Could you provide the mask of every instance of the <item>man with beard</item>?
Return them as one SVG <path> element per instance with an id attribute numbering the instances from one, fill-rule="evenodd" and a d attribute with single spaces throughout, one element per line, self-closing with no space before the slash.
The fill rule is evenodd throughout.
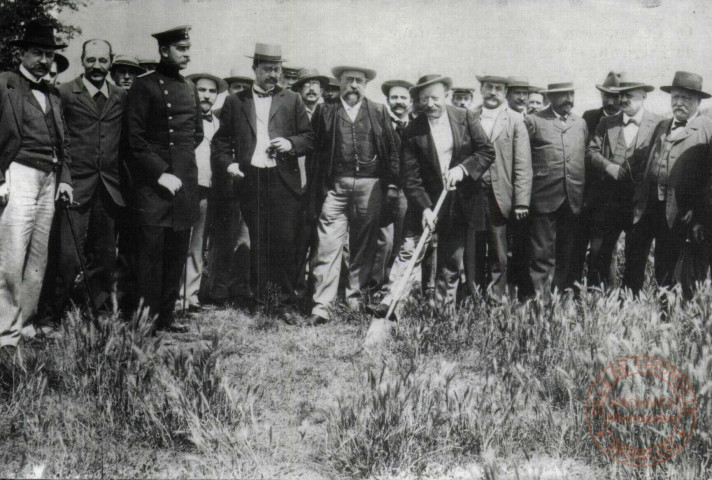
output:
<path id="1" fill-rule="evenodd" d="M 545 109 L 524 119 L 529 132 L 532 155 L 533 179 L 531 198 L 530 249 L 529 261 L 531 281 L 535 290 L 543 292 L 553 287 L 561 291 L 571 287 L 578 279 L 573 276 L 571 270 L 573 239 L 571 233 L 576 228 L 583 201 L 583 189 L 585 178 L 585 150 L 588 134 L 586 124 L 581 118 L 572 113 L 574 102 L 574 87 L 572 82 L 549 84 L 546 93 L 552 103 Z"/>
<path id="2" fill-rule="evenodd" d="M 117 55 L 112 64 L 110 72 L 113 80 L 115 84 L 127 91 L 130 89 L 137 76 L 147 72 L 146 70 L 139 66 L 138 60 L 136 58 L 124 55 Z"/>
<path id="3" fill-rule="evenodd" d="M 471 109 L 475 88 L 451 88 L 451 101 L 454 106 L 467 109 Z"/>
<path id="4" fill-rule="evenodd" d="M 63 55 L 59 53 L 55 53 L 54 59 L 52 65 L 48 74 L 45 78 L 49 84 L 56 87 L 60 84 L 58 81 L 58 76 L 69 68 L 69 62 L 67 58 Z"/>
<path id="5" fill-rule="evenodd" d="M 614 279 L 609 278 L 612 259 L 620 234 L 625 231 L 627 236 L 631 233 L 632 221 L 633 196 L 636 185 L 641 182 L 654 129 L 662 118 L 645 110 L 643 106 L 647 95 L 655 88 L 642 82 L 634 82 L 621 73 L 619 85 L 616 89 L 620 95 L 620 105 L 622 112 L 615 115 L 603 117 L 589 143 L 587 150 L 592 174 L 598 177 L 601 193 L 596 204 L 589 206 L 593 217 L 591 221 L 591 244 L 587 277 L 589 285 L 609 285 Z"/>
<path id="6" fill-rule="evenodd" d="M 702 268 L 706 269 L 709 263 L 708 247 L 703 243 L 709 235 L 702 226 L 709 221 L 709 192 L 710 166 L 712 162 L 712 119 L 699 114 L 699 106 L 702 99 L 711 98 L 710 94 L 702 90 L 702 76 L 693 73 L 677 71 L 671 86 L 661 86 L 660 90 L 671 94 L 672 118 L 661 121 L 656 127 L 651 140 L 651 146 L 642 181 L 636 185 L 633 213 L 633 228 L 627 243 L 626 267 L 623 284 L 638 293 L 643 285 L 647 260 L 652 241 L 655 240 L 655 280 L 659 286 L 671 286 L 678 280 L 689 282 L 694 279 L 674 279 L 673 272 L 684 241 L 690 242 L 702 250 L 701 258 Z"/>
<path id="7" fill-rule="evenodd" d="M 529 115 L 541 111 L 544 107 L 544 97 L 542 93 L 538 91 L 530 92 L 528 97 L 527 106 L 527 114 Z"/>
<path id="8" fill-rule="evenodd" d="M 251 279 L 257 303 L 277 309 L 287 323 L 293 323 L 296 294 L 298 226 L 304 191 L 297 158 L 313 151 L 314 139 L 306 109 L 299 95 L 291 90 L 282 89 L 279 84 L 283 61 L 280 46 L 257 43 L 253 57 L 254 84 L 251 90 L 245 90 L 226 99 L 221 112 L 221 126 L 214 138 L 215 162 L 233 178 L 245 177 L 240 187 L 241 207 L 249 228 L 252 262 Z"/>
<path id="9" fill-rule="evenodd" d="M 338 103 L 340 96 L 340 85 L 338 81 L 332 77 L 327 77 L 329 78 L 329 82 L 328 86 L 324 89 L 323 93 L 324 103 Z"/>
<path id="10" fill-rule="evenodd" d="M 539 91 L 539 88 L 531 86 L 528 79 L 523 77 L 508 77 L 507 100 L 509 108 L 513 111 L 523 115 L 526 115 L 529 94 L 534 91 Z"/>
<path id="11" fill-rule="evenodd" d="M 47 313 L 58 323 L 70 299 L 75 279 L 80 269 L 80 260 L 77 254 L 70 222 L 70 214 L 87 259 L 87 268 L 94 298 L 88 299 L 93 308 L 111 310 L 108 300 L 113 289 L 116 258 L 116 222 L 125 206 L 121 185 L 120 146 L 127 95 L 123 89 L 109 83 L 107 79 L 111 66 L 112 46 L 105 40 L 89 40 L 83 44 L 81 60 L 85 72 L 73 81 L 62 85 L 59 90 L 64 106 L 64 113 L 73 153 L 73 161 L 70 169 L 73 180 L 74 203 L 71 208 L 58 212 L 52 235 L 49 265 L 45 279 L 41 303 L 47 308 Z"/>
<path id="12" fill-rule="evenodd" d="M 161 60 L 156 70 L 137 77 L 128 94 L 127 120 L 128 140 L 132 155 L 130 167 L 135 184 L 134 194 L 139 216 L 138 266 L 137 279 L 138 293 L 151 315 L 158 315 L 156 326 L 158 330 L 185 332 L 187 327 L 174 321 L 174 308 L 178 295 L 189 244 L 191 228 L 199 218 L 199 191 L 195 149 L 203 141 L 203 126 L 201 110 L 195 85 L 180 74 L 190 61 L 189 25 L 151 35 L 158 41 Z"/>
<path id="13" fill-rule="evenodd" d="M 490 283 L 489 295 L 499 301 L 507 292 L 508 282 L 508 244 L 507 229 L 511 219 L 520 221 L 528 216 L 532 182 L 531 152 L 527 130 L 521 116 L 512 114 L 506 102 L 507 88 L 507 78 L 495 76 L 477 76 L 481 84 L 482 105 L 475 113 L 489 140 L 495 148 L 495 161 L 482 176 L 481 183 L 484 193 L 485 228 L 481 231 L 467 233 L 467 241 L 475 243 L 467 250 L 475 254 L 465 259 L 466 274 L 471 291 L 479 287 L 484 293 Z M 487 278 L 488 269 L 492 280 Z"/>
<path id="14" fill-rule="evenodd" d="M 345 242 L 349 241 L 349 275 L 346 297 L 350 309 L 358 311 L 370 276 L 376 249 L 376 238 L 384 202 L 394 202 L 398 197 L 399 154 L 397 141 L 387 109 L 365 98 L 366 85 L 377 76 L 375 71 L 367 68 L 346 66 L 332 68 L 333 75 L 340 80 L 341 96 L 339 103 L 323 105 L 313 122 L 317 141 L 315 154 L 317 167 L 310 202 L 311 215 L 318 215 L 318 247 L 312 270 L 315 285 L 314 306 L 308 321 L 312 325 L 327 322 L 331 315 L 331 306 L 336 297 Z"/>
<path id="15" fill-rule="evenodd" d="M 0 149 L 3 153 L 0 160 L 0 224 L 0 345 L 9 357 L 14 357 L 14 351 L 21 337 L 34 337 L 37 332 L 30 323 L 37 307 L 47 260 L 48 241 L 57 198 L 72 203 L 73 197 L 70 165 L 69 136 L 62 112 L 62 103 L 57 91 L 41 79 L 49 72 L 56 49 L 67 47 L 56 43 L 53 29 L 50 25 L 32 21 L 28 23 L 23 38 L 9 43 L 19 48 L 20 65 L 17 71 L 0 73 Z"/>
<path id="16" fill-rule="evenodd" d="M 184 281 L 181 286 L 176 308 L 181 309 L 187 308 L 192 312 L 200 311 L 200 302 L 198 296 L 200 289 L 203 267 L 203 253 L 208 207 L 208 201 L 211 191 L 212 170 L 211 165 L 211 144 L 213 137 L 219 126 L 219 119 L 211 110 L 219 94 L 227 91 L 227 84 L 221 79 L 208 73 L 199 73 L 186 76 L 189 80 L 195 83 L 202 115 L 203 139 L 195 151 L 198 174 L 199 202 L 199 216 L 191 231 Z"/>
<path id="17" fill-rule="evenodd" d="M 228 84 L 228 94 L 233 95 L 238 93 L 242 91 L 251 89 L 254 82 L 254 79 L 246 76 L 242 76 L 237 74 L 239 70 L 235 68 L 231 69 L 230 76 L 223 79 Z"/>

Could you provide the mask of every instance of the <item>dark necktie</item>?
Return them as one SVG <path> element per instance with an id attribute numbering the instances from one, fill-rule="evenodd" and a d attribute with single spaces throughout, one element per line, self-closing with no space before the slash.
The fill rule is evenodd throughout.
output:
<path id="1" fill-rule="evenodd" d="M 400 136 L 402 136 L 404 130 L 407 123 L 401 120 L 397 120 L 395 121 L 396 125 L 396 129 L 395 127 L 396 133 Z"/>
<path id="2" fill-rule="evenodd" d="M 46 81 L 41 81 L 39 82 L 30 82 L 30 89 L 39 91 L 45 94 L 49 93 L 48 92 L 48 85 Z"/>
<path id="3" fill-rule="evenodd" d="M 93 97 L 93 99 L 96 104 L 98 108 L 99 112 L 103 112 L 104 107 L 106 103 L 106 97 L 101 92 L 97 92 Z"/>
<path id="4" fill-rule="evenodd" d="M 202 115 L 203 120 L 208 122 L 212 123 L 213 119 L 213 117 L 212 113 L 208 113 Z"/>
<path id="5" fill-rule="evenodd" d="M 265 92 L 261 92 L 253 89 L 254 93 L 259 97 L 257 98 L 263 98 L 272 97 L 275 91 L 273 88 L 272 90 Z"/>
<path id="6" fill-rule="evenodd" d="M 682 121 L 674 120 L 672 128 L 672 130 L 674 130 L 680 127 L 685 127 L 687 123 L 686 119 Z"/>
<path id="7" fill-rule="evenodd" d="M 633 118 L 629 118 L 627 122 L 625 122 L 625 126 L 627 126 L 631 124 L 633 124 L 637 126 L 639 126 L 639 122 L 637 119 Z"/>

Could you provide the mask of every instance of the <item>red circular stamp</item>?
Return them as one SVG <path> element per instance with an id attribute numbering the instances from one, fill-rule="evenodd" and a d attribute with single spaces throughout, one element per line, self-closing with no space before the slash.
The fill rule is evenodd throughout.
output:
<path id="1" fill-rule="evenodd" d="M 644 467 L 659 465 L 676 457 L 690 442 L 697 423 L 697 406 L 696 395 L 688 378 L 674 365 L 660 358 L 649 356 L 632 356 L 617 361 L 609 365 L 597 378 L 591 387 L 586 404 L 586 413 L 588 428 L 593 441 L 602 452 L 611 459 L 627 466 Z"/>

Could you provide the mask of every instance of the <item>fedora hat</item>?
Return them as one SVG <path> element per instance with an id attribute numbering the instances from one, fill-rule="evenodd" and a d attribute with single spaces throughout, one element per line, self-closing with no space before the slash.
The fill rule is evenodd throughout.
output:
<path id="1" fill-rule="evenodd" d="M 618 93 L 615 89 L 619 87 L 621 74 L 620 72 L 610 71 L 602 84 L 597 84 L 596 87 L 599 91 L 606 93 L 611 93 L 613 94 Z"/>
<path id="2" fill-rule="evenodd" d="M 57 73 L 60 74 L 65 71 L 69 68 L 69 61 L 66 56 L 63 55 L 59 53 L 55 53 L 54 58 L 54 62 L 58 63 L 57 64 Z"/>
<path id="3" fill-rule="evenodd" d="M 364 73 L 368 81 L 372 81 L 376 76 L 376 71 L 368 68 L 353 66 L 338 66 L 333 68 L 332 69 L 332 73 L 337 80 L 340 79 L 341 75 L 344 71 L 359 71 Z"/>
<path id="4" fill-rule="evenodd" d="M 417 81 L 416 85 L 411 88 L 411 95 L 415 94 L 421 89 L 426 87 L 437 83 L 441 83 L 445 85 L 447 90 L 451 89 L 452 82 L 450 77 L 445 77 L 441 75 L 437 74 L 430 74 L 422 77 Z"/>
<path id="5" fill-rule="evenodd" d="M 548 84 L 547 89 L 537 93 L 544 93 L 548 94 L 553 93 L 560 93 L 567 92 L 575 90 L 573 82 L 563 82 L 559 83 L 554 83 Z"/>
<path id="6" fill-rule="evenodd" d="M 302 68 L 297 75 L 297 79 L 292 85 L 292 89 L 296 89 L 300 86 L 306 82 L 310 80 L 318 80 L 320 84 L 322 89 L 324 89 L 328 86 L 329 82 L 328 77 L 319 74 L 318 70 L 313 68 Z"/>
<path id="7" fill-rule="evenodd" d="M 672 85 L 668 86 L 661 86 L 660 90 L 670 94 L 673 88 L 681 88 L 692 92 L 696 94 L 701 98 L 710 98 L 712 95 L 702 90 L 703 77 L 694 73 L 681 71 L 677 71 L 674 76 Z"/>
<path id="8" fill-rule="evenodd" d="M 57 43 L 55 38 L 54 29 L 50 24 L 32 21 L 27 24 L 23 38 L 10 42 L 10 45 L 21 47 L 36 46 L 53 49 L 64 49 L 67 45 Z"/>
<path id="9" fill-rule="evenodd" d="M 476 76 L 477 80 L 482 84 L 486 82 L 491 83 L 501 83 L 505 84 L 509 87 L 509 79 L 505 77 L 501 76 L 487 75 L 481 76 Z M 526 86 L 528 89 L 528 81 Z"/>
<path id="10" fill-rule="evenodd" d="M 195 83 L 200 79 L 208 79 L 213 81 L 216 83 L 217 89 L 218 94 L 226 91 L 228 86 L 226 81 L 216 76 L 206 73 L 194 73 L 196 74 L 191 74 L 186 77 L 187 78 Z"/>
<path id="11" fill-rule="evenodd" d="M 270 44 L 256 43 L 255 46 L 255 51 L 253 56 L 247 56 L 247 58 L 250 58 L 256 61 L 275 62 L 283 62 L 286 60 L 282 58 L 282 52 L 281 45 Z"/>
<path id="12" fill-rule="evenodd" d="M 139 60 L 133 57 L 126 55 L 117 55 L 115 58 L 111 67 L 111 71 L 114 71 L 116 67 L 121 66 L 127 67 L 130 70 L 137 74 L 141 74 L 146 72 L 146 69 L 140 66 Z"/>
<path id="13" fill-rule="evenodd" d="M 612 87 L 613 92 L 623 92 L 638 89 L 642 89 L 646 92 L 651 92 L 656 88 L 643 82 L 637 82 L 632 80 L 629 76 L 627 72 L 621 72 L 619 76 L 619 83 L 618 87 Z"/>
<path id="14" fill-rule="evenodd" d="M 412 83 L 402 80 L 391 80 L 384 82 L 381 86 L 381 90 L 384 96 L 388 97 L 391 89 L 394 87 L 401 87 L 409 90 L 413 87 Z"/>

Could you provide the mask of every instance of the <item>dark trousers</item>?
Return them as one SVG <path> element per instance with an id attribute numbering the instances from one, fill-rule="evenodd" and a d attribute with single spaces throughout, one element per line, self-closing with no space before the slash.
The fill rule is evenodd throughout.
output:
<path id="1" fill-rule="evenodd" d="M 467 238 L 468 246 L 466 251 L 475 253 L 466 255 L 465 262 L 466 277 L 471 291 L 478 287 L 484 293 L 491 282 L 490 292 L 495 298 L 500 298 L 507 292 L 508 278 L 508 247 L 507 230 L 508 222 L 501 212 L 491 187 L 486 187 L 483 195 L 486 226 L 487 230 L 479 232 L 469 232 Z"/>
<path id="2" fill-rule="evenodd" d="M 121 209 L 116 205 L 104 187 L 100 184 L 91 200 L 80 207 L 68 210 L 63 208 L 57 211 L 53 225 L 50 244 L 49 264 L 46 271 L 40 303 L 45 313 L 53 316 L 56 320 L 60 319 L 72 295 L 74 284 L 81 267 L 68 217 L 70 214 L 75 226 L 78 239 L 85 258 L 88 276 L 93 296 L 92 300 L 94 308 L 101 308 L 111 296 L 114 279 L 114 269 L 116 262 L 116 248 L 115 225 Z"/>
<path id="3" fill-rule="evenodd" d="M 242 207 L 249 230 L 251 250 L 251 283 L 257 300 L 263 302 L 267 300 L 269 284 L 273 286 L 277 301 L 290 303 L 295 300 L 295 284 L 297 268 L 298 225 L 300 221 L 301 199 L 286 185 L 276 168 L 268 168 L 264 169 L 248 167 L 245 181 L 246 187 L 242 199 Z"/>
<path id="4" fill-rule="evenodd" d="M 632 227 L 631 232 L 626 241 L 626 264 L 623 285 L 636 293 L 642 289 L 644 281 L 647 261 L 653 239 L 655 240 L 654 263 L 655 278 L 658 286 L 671 286 L 674 281 L 673 276 L 674 268 L 678 258 L 685 239 L 685 229 L 676 221 L 671 229 L 668 225 L 665 212 L 665 201 L 659 201 L 653 194 L 657 192 L 657 188 L 651 187 L 652 194 L 647 203 L 646 209 L 639 221 Z"/>
<path id="5" fill-rule="evenodd" d="M 590 244 L 590 250 L 588 264 L 587 280 L 589 286 L 597 286 L 602 285 L 606 287 L 610 286 L 611 282 L 615 282 L 615 264 L 614 254 L 621 233 L 626 232 L 627 239 L 632 228 L 631 215 L 631 199 L 625 201 L 605 205 L 601 204 L 592 209 Z"/>
<path id="6" fill-rule="evenodd" d="M 191 229 L 178 230 L 168 227 L 142 225 L 140 229 L 140 239 L 138 247 L 138 265 L 137 280 L 138 294 L 144 301 L 144 305 L 150 308 L 151 315 L 158 314 L 158 327 L 170 325 L 173 319 L 173 312 L 175 304 L 179 296 L 179 291 L 186 262 L 191 233 Z"/>
<path id="7" fill-rule="evenodd" d="M 566 199 L 563 204 L 555 211 L 550 213 L 535 213 L 531 216 L 529 250 L 529 266 L 531 281 L 535 291 L 544 291 L 556 288 L 560 291 L 573 287 L 575 275 L 571 268 L 574 242 L 574 237 L 573 233 L 578 226 L 578 217 L 574 215 Z"/>

